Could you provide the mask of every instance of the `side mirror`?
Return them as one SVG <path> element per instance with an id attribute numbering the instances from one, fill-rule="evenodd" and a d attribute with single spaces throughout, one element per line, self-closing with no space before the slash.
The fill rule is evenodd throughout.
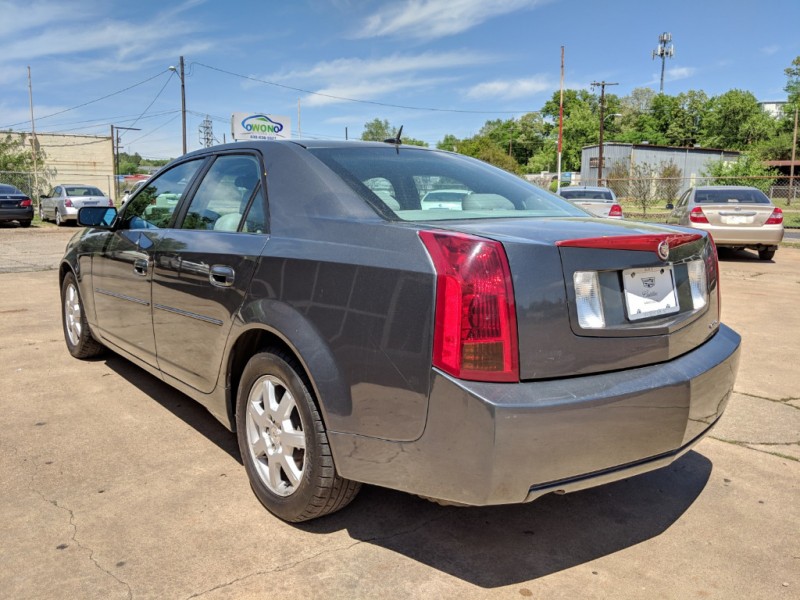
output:
<path id="1" fill-rule="evenodd" d="M 84 207 L 79 209 L 77 217 L 78 224 L 85 227 L 106 228 L 111 228 L 116 220 L 117 214 L 117 209 L 113 207 Z"/>
<path id="2" fill-rule="evenodd" d="M 665 207 L 668 210 L 672 210 L 674 209 L 674 205 L 671 203 L 667 203 Z"/>

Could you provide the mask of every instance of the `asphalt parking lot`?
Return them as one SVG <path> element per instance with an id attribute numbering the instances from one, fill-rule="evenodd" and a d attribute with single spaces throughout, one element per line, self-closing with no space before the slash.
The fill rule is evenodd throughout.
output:
<path id="1" fill-rule="evenodd" d="M 112 353 L 89 363 L 72 359 L 64 348 L 55 268 L 73 229 L 0 227 L 0 452 L 2 552 L 0 556 L 0 597 L 7 598 L 483 598 L 800 598 L 800 273 L 800 249 L 782 247 L 772 262 L 761 262 L 753 252 L 721 252 L 723 321 L 743 335 L 741 364 L 734 395 L 717 429 L 688 455 L 661 471 L 570 495 L 546 497 L 527 505 L 484 508 L 440 507 L 408 494 L 367 486 L 347 510 L 297 527 L 280 522 L 264 510 L 249 489 L 233 435 L 191 400 Z"/>

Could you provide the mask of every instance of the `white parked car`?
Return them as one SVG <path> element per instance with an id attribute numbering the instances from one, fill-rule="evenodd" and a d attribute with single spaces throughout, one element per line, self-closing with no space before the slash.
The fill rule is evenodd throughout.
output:
<path id="1" fill-rule="evenodd" d="M 54 220 L 59 227 L 69 222 L 76 223 L 78 211 L 81 207 L 95 206 L 104 206 L 113 207 L 115 203 L 98 188 L 94 186 L 78 184 L 55 185 L 47 196 L 40 197 L 39 206 L 39 216 L 41 220 Z"/>

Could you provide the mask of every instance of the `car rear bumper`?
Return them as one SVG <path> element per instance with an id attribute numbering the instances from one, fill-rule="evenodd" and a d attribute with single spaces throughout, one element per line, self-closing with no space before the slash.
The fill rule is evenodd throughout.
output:
<path id="1" fill-rule="evenodd" d="M 25 208 L 4 209 L 0 210 L 0 222 L 11 221 L 17 220 L 18 221 L 29 221 L 33 219 L 34 213 L 32 206 Z"/>
<path id="2" fill-rule="evenodd" d="M 550 492 L 567 492 L 598 485 L 665 466 L 690 449 L 711 429 L 723 412 L 732 391 L 738 365 L 740 336 L 722 324 L 719 331 L 699 348 L 666 363 L 611 373 L 555 380 L 505 384 L 464 382 L 434 371 L 428 418 L 423 436 L 412 442 L 394 442 L 350 434 L 328 432 L 337 467 L 343 477 L 463 504 L 484 505 L 525 502 Z"/>
<path id="3" fill-rule="evenodd" d="M 731 226 L 695 225 L 694 228 L 703 230 L 709 232 L 712 236 L 717 246 L 757 246 L 761 245 L 772 246 L 779 244 L 782 240 L 784 235 L 784 229 L 783 225 L 764 225 L 760 227 L 741 227 Z"/>

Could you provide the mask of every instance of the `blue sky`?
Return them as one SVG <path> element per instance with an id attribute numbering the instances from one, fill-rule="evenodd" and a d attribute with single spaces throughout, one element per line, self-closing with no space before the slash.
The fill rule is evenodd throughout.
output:
<path id="1" fill-rule="evenodd" d="M 183 2 L 125 1 L 36 1 L 0 0 L 0 128 L 30 131 L 27 66 L 31 66 L 37 131 L 108 135 L 110 124 L 142 129 L 123 133 L 123 149 L 156 159 L 180 155 L 180 79 L 167 68 L 186 58 L 187 136 L 189 150 L 199 148 L 198 125 L 210 114 L 216 139 L 230 138 L 230 113 L 253 111 L 289 116 L 296 134 L 299 101 L 303 137 L 342 139 L 359 137 L 365 123 L 377 117 L 405 127 L 403 132 L 433 145 L 449 132 L 459 137 L 474 135 L 486 121 L 538 110 L 559 87 L 560 47 L 565 46 L 567 87 L 586 88 L 594 80 L 620 83 L 608 90 L 623 96 L 638 86 L 659 89 L 660 61 L 651 58 L 661 32 L 672 32 L 675 56 L 666 62 L 665 92 L 672 94 L 698 88 L 713 96 L 735 88 L 752 91 L 759 100 L 783 100 L 784 70 L 800 52 L 800 1 L 778 0 L 766 4 L 743 0 L 674 1 L 668 4 L 636 1 L 589 2 L 573 0 L 296 0 L 289 2 L 188 0 Z"/>

